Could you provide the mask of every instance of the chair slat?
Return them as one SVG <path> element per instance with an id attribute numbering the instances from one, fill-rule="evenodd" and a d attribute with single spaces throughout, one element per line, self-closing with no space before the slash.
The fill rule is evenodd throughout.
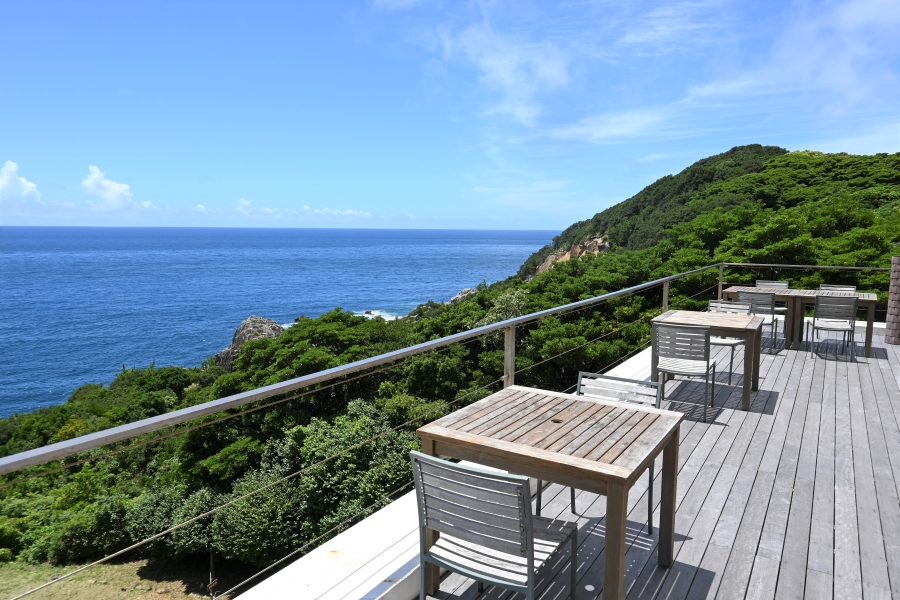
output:
<path id="1" fill-rule="evenodd" d="M 484 510 L 477 509 L 461 504 L 442 499 L 429 493 L 435 489 L 426 487 L 424 502 L 427 510 L 433 509 L 486 523 L 511 530 L 519 530 L 520 515 L 508 516 L 495 511 L 489 506 L 483 506 Z"/>
<path id="2" fill-rule="evenodd" d="M 756 280 L 755 287 L 762 288 L 772 288 L 789 289 L 790 285 L 788 281 L 764 280 Z"/>
<path id="3" fill-rule="evenodd" d="M 481 475 L 469 472 L 461 472 L 445 468 L 439 465 L 425 462 L 420 462 L 422 472 L 439 477 L 467 484 L 477 489 L 486 489 L 491 490 L 505 494 L 515 496 L 519 488 L 518 484 L 496 478 Z"/>
<path id="4" fill-rule="evenodd" d="M 857 286 L 834 284 L 821 284 L 819 289 L 822 291 L 831 291 L 852 292 L 856 292 Z"/>
<path id="5" fill-rule="evenodd" d="M 462 494 L 456 492 L 446 487 L 429 486 L 427 493 L 428 497 L 436 498 L 457 504 L 463 502 L 477 509 L 509 517 L 519 518 L 519 507 L 506 504 L 502 504 L 474 497 L 470 495 Z"/>
<path id="6" fill-rule="evenodd" d="M 440 488 L 455 492 L 459 495 L 470 497 L 474 499 L 506 506 L 517 506 L 517 495 L 499 492 L 492 490 L 475 486 L 462 482 L 447 478 L 439 477 L 435 475 L 423 472 L 420 476 L 424 486 L 429 485 L 435 488 Z"/>
<path id="7" fill-rule="evenodd" d="M 498 537 L 487 535 L 481 531 L 468 528 L 464 519 L 450 517 L 445 519 L 428 519 L 425 523 L 426 527 L 479 545 L 510 554 L 524 554 L 524 548 L 525 544 L 517 540 L 512 541 L 503 537 Z M 476 524 L 479 529 L 484 529 L 488 526 Z"/>

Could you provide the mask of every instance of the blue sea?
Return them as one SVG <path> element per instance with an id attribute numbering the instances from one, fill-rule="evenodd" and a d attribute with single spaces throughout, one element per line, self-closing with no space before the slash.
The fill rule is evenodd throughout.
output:
<path id="1" fill-rule="evenodd" d="M 446 301 L 463 288 L 512 276 L 529 255 L 551 241 L 556 231 L 138 228 L 41 227 L 0 227 L 0 417 L 64 402 L 75 388 L 89 382 L 108 384 L 123 366 L 197 365 L 228 345 L 239 323 L 254 313 L 286 325 L 301 315 L 315 317 L 336 307 L 355 312 L 373 311 L 387 317 L 404 315 L 426 300 Z"/>

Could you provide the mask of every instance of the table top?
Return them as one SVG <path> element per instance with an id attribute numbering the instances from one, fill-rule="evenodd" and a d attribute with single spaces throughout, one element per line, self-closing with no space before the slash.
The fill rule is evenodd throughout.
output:
<path id="1" fill-rule="evenodd" d="M 877 301 L 877 295 L 873 293 L 851 292 L 847 292 L 828 290 L 793 289 L 789 288 L 773 288 L 746 286 L 732 286 L 723 290 L 723 293 L 752 292 L 772 293 L 776 294 L 776 299 L 784 299 L 790 297 L 800 297 L 813 299 L 817 296 L 840 297 L 851 297 L 856 296 L 860 301 L 867 302 L 873 302 Z"/>
<path id="2" fill-rule="evenodd" d="M 467 449 L 470 453 L 456 458 L 470 458 L 476 462 L 537 476 L 551 468 L 558 477 L 542 477 L 547 480 L 574 485 L 578 478 L 633 482 L 660 451 L 684 418 L 684 414 L 641 405 L 511 385 L 505 389 L 418 429 L 417 433 L 423 439 L 433 440 L 438 454 L 442 443 L 460 450 Z"/>
<path id="3" fill-rule="evenodd" d="M 738 331 L 756 331 L 763 323 L 764 319 L 760 316 L 713 312 L 706 312 L 679 310 L 670 310 L 651 320 L 655 322 L 669 324 L 706 326 L 717 329 L 726 329 Z"/>

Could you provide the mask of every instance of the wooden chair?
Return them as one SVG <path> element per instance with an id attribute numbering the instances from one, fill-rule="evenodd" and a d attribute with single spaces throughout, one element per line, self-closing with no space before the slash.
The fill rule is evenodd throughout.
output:
<path id="1" fill-rule="evenodd" d="M 851 292 L 855 293 L 858 287 L 849 285 L 829 284 L 821 284 L 819 289 L 822 291 L 830 291 Z"/>
<path id="2" fill-rule="evenodd" d="M 708 312 L 719 312 L 748 315 L 750 313 L 751 305 L 745 303 L 709 300 Z M 711 345 L 725 346 L 730 347 L 730 355 L 728 384 L 731 385 L 733 366 L 734 351 L 736 346 L 746 345 L 744 338 L 731 338 L 711 336 L 710 341 Z"/>
<path id="3" fill-rule="evenodd" d="M 660 383 L 641 380 L 636 380 L 586 372 L 579 372 L 576 394 L 610 401 L 649 404 L 657 408 L 661 408 L 662 392 L 662 387 Z M 648 517 L 649 535 L 653 533 L 652 517 L 653 511 L 653 494 L 654 462 L 647 467 L 649 472 L 648 503 Z M 543 482 L 538 480 L 535 515 L 541 515 L 541 510 Z M 571 512 L 576 515 L 575 496 L 575 488 L 570 488 L 570 495 Z"/>
<path id="4" fill-rule="evenodd" d="M 738 294 L 738 303 L 747 303 L 751 305 L 750 314 L 763 317 L 763 324 L 771 324 L 772 328 L 772 333 L 773 347 L 775 346 L 776 336 L 776 326 L 778 321 L 782 316 L 776 314 L 776 305 L 774 293 L 740 291 Z"/>
<path id="5" fill-rule="evenodd" d="M 813 320 L 807 323 L 807 337 L 810 341 L 810 348 L 812 349 L 813 340 L 809 337 L 809 327 L 811 326 L 814 334 L 820 330 L 842 332 L 842 353 L 844 349 L 844 344 L 849 336 L 851 351 L 851 358 L 855 358 L 854 345 L 855 324 L 857 311 L 858 297 L 842 297 L 816 296 Z"/>
<path id="6" fill-rule="evenodd" d="M 755 287 L 760 288 L 766 288 L 789 289 L 790 285 L 788 281 L 764 280 L 756 280 Z M 776 302 L 775 311 L 778 312 L 787 312 L 787 304 L 783 302 Z"/>
<path id="7" fill-rule="evenodd" d="M 550 563 L 567 542 L 571 542 L 571 559 L 570 598 L 576 598 L 577 538 L 577 523 L 532 516 L 529 477 L 504 474 L 464 466 L 412 451 L 411 456 L 417 501 L 420 536 L 421 600 L 426 600 L 426 565 L 433 564 L 477 580 L 480 593 L 485 583 L 524 593 L 527 600 L 534 600 L 536 572 Z M 426 544 L 426 528 L 441 533 L 437 542 L 429 548 Z"/>
<path id="8" fill-rule="evenodd" d="M 709 406 L 713 405 L 715 393 L 715 371 L 716 361 L 710 358 L 710 328 L 703 326 L 675 325 L 653 322 L 652 353 L 658 358 L 657 370 L 661 376 L 661 394 L 664 399 L 666 374 L 705 378 L 705 396 L 709 395 Z M 704 397 L 703 423 L 707 421 L 707 403 Z"/>

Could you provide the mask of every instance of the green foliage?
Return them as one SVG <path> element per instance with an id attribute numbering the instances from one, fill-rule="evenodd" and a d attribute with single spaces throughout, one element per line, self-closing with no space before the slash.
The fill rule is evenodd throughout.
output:
<path id="1" fill-rule="evenodd" d="M 227 374 L 211 358 L 198 367 L 123 368 L 110 385 L 87 384 L 74 391 L 65 404 L 0 420 L 0 457 L 326 369 L 484 325 L 595 296 L 719 261 L 887 266 L 900 241 L 900 154 L 866 156 L 795 152 L 753 144 L 705 159 L 676 175 L 664 177 L 629 199 L 569 228 L 524 264 L 519 275 L 491 285 L 478 284 L 476 293 L 453 305 L 429 301 L 396 321 L 362 318 L 338 308 L 314 319 L 302 318 L 278 337 L 245 343 Z M 415 428 L 489 394 L 503 373 L 503 334 L 493 334 L 413 357 L 392 367 L 292 397 L 281 397 L 277 405 L 238 414 L 219 413 L 190 424 L 181 434 L 104 457 L 104 448 L 72 458 L 88 462 L 48 475 L 0 487 L 0 558 L 65 563 L 93 559 L 151 536 L 231 501 L 232 505 L 155 540 L 140 550 L 145 556 L 179 558 L 211 552 L 256 565 L 266 565 L 331 530 L 383 506 L 389 493 L 410 482 L 408 451 L 418 446 Z M 659 287 L 516 328 L 516 383 L 558 390 L 571 388 L 579 370 L 602 371 L 649 340 L 649 319 L 660 311 Z M 755 278 L 786 278 L 797 288 L 844 282 L 883 293 L 888 286 L 885 274 L 745 268 L 728 273 L 728 281 L 751 281 Z M 709 271 L 681 279 L 670 288 L 671 306 L 698 308 L 709 298 L 717 273 Z M 612 251 L 555 264 L 551 271 L 532 277 L 536 266 L 552 251 L 601 235 L 611 240 Z M 9 482 L 48 467 L 44 465 L 0 479 Z"/>

